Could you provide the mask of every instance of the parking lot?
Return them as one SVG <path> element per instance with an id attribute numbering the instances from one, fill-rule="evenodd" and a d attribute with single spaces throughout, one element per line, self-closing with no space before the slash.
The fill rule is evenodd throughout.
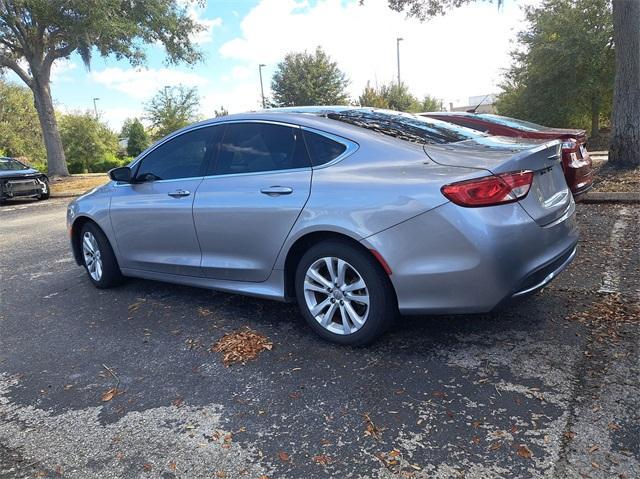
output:
<path id="1" fill-rule="evenodd" d="M 296 306 L 198 289 L 132 279 L 114 290 L 96 290 L 70 256 L 65 221 L 66 199 L 43 202 L 8 203 L 0 208 L 0 478 L 27 477 L 101 478 L 118 477 L 298 478 L 335 477 L 345 478 L 640 477 L 640 335 L 634 309 L 640 302 L 640 208 L 636 205 L 578 205 L 582 236 L 578 256 L 568 270 L 540 294 L 486 315 L 475 316 L 403 318 L 382 340 L 366 348 L 339 347 L 319 340 L 300 320 Z M 271 339 L 274 347 L 246 364 L 226 366 L 210 346 L 223 335 L 247 325 Z M 108 398 L 105 393 L 116 386 L 120 393 Z"/>

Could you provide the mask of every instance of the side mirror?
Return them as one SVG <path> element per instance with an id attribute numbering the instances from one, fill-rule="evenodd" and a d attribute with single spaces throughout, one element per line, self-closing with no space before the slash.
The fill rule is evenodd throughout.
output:
<path id="1" fill-rule="evenodd" d="M 127 183 L 131 183 L 131 168 L 124 166 L 126 167 L 120 167 L 112 169 L 108 172 L 109 177 L 114 181 Z"/>

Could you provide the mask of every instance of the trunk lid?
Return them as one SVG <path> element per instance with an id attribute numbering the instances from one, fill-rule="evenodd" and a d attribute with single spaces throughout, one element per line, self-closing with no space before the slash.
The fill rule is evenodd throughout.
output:
<path id="1" fill-rule="evenodd" d="M 483 137 L 477 139 L 443 145 L 424 145 L 425 153 L 436 163 L 448 166 L 484 169 L 491 173 L 496 174 L 524 170 L 533 170 L 534 176 L 530 191 L 519 203 L 523 208 L 539 225 L 544 226 L 562 217 L 571 206 L 572 196 L 565 179 L 561 161 L 561 140 L 526 140 L 517 138 L 497 137 Z"/>

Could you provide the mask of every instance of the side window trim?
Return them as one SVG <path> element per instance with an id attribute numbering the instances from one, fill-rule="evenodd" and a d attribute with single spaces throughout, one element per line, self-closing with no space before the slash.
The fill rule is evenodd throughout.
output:
<path id="1" fill-rule="evenodd" d="M 302 130 L 311 132 L 329 139 L 341 144 L 345 147 L 345 151 L 329 162 L 316 166 L 312 166 L 312 169 L 319 169 L 331 166 L 343 160 L 354 153 L 360 148 L 359 144 L 351 140 L 320 130 L 311 127 L 301 126 Z M 310 155 L 309 148 L 307 147 L 308 154 Z"/>
<path id="2" fill-rule="evenodd" d="M 307 170 L 311 170 L 314 166 L 310 165 L 302 167 L 274 170 L 259 171 L 236 173 L 214 174 L 220 148 L 219 147 L 216 153 L 216 158 L 212 161 L 207 170 L 204 178 L 207 179 L 212 178 L 231 177 L 253 175 L 265 175 L 277 173 L 283 173 Z M 228 120 L 217 124 L 226 126 L 221 138 L 220 145 L 224 141 L 227 131 L 226 125 L 234 124 L 245 124 L 249 123 L 268 124 L 282 126 L 291 128 L 295 130 L 302 130 L 304 127 L 294 124 L 270 120 L 250 119 L 243 120 Z M 307 155 L 310 159 L 306 143 L 304 145 Z M 301 138 L 305 139 L 301 134 Z"/>
<path id="3" fill-rule="evenodd" d="M 211 123 L 199 125 L 194 127 L 185 129 L 174 133 L 155 144 L 150 148 L 139 155 L 129 166 L 132 172 L 132 178 L 136 177 L 142 163 L 146 157 L 165 144 L 184 135 L 200 129 L 217 127 L 218 126 L 224 129 L 220 138 L 221 141 L 226 131 L 226 122 L 211 122 Z M 218 142 L 218 147 L 213 153 L 208 155 L 203 159 L 200 174 L 196 176 L 158 180 L 153 181 L 153 183 L 171 182 L 196 179 L 205 177 L 207 173 L 210 164 L 214 161 L 219 151 L 219 146 L 220 142 Z M 132 183 L 116 183 L 116 186 L 131 186 L 139 183 L 134 182 Z"/>

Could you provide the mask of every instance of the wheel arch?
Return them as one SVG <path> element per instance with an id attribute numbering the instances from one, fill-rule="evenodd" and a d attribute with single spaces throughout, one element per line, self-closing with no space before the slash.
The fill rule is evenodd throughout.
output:
<path id="1" fill-rule="evenodd" d="M 381 258 L 359 241 L 347 234 L 334 231 L 313 231 L 305 234 L 296 239 L 287 252 L 284 264 L 284 297 L 290 299 L 295 298 L 295 274 L 298 263 L 306 251 L 314 245 L 324 241 L 335 240 L 342 241 L 356 247 L 365 253 L 388 274 L 386 270 L 388 266 L 381 263 Z M 389 283 L 394 295 L 396 295 L 395 288 L 389 279 Z"/>
<path id="2" fill-rule="evenodd" d="M 95 220 L 88 216 L 78 216 L 72 223 L 70 231 L 70 237 L 73 255 L 76 262 L 79 266 L 83 266 L 83 259 L 82 254 L 80 233 L 84 225 L 88 223 L 92 223 L 104 233 L 106 233 Z"/>

